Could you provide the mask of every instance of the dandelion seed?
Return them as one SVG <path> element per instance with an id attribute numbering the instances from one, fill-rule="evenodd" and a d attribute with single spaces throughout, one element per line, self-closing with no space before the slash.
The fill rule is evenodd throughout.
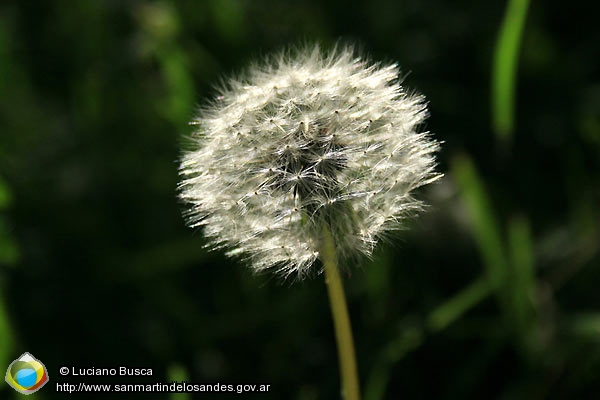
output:
<path id="1" fill-rule="evenodd" d="M 440 145 L 428 135 L 417 130 L 427 116 L 425 97 L 407 92 L 399 80 L 399 71 L 396 65 L 372 64 L 355 56 L 352 48 L 339 48 L 327 55 L 317 47 L 298 51 L 295 55 L 284 53 L 248 70 L 245 79 L 230 79 L 217 96 L 217 101 L 201 110 L 193 125 L 198 127 L 193 138 L 195 148 L 184 155 L 180 169 L 182 179 L 180 190 L 182 199 L 191 206 L 187 215 L 189 226 L 202 226 L 212 246 L 229 248 L 229 255 L 243 255 L 256 271 L 273 270 L 286 275 L 305 275 L 319 256 L 322 228 L 326 223 L 334 241 L 336 256 L 341 260 L 354 259 L 358 254 L 370 255 L 379 239 L 387 232 L 398 229 L 406 217 L 422 208 L 422 203 L 412 197 L 412 191 L 441 177 L 435 170 L 435 153 Z"/>

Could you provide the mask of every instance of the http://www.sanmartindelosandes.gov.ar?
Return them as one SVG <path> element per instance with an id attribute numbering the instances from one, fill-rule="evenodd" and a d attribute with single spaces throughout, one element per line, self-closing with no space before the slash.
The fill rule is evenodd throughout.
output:
<path id="1" fill-rule="evenodd" d="M 44 386 L 48 381 L 49 379 L 47 370 L 40 360 L 36 359 L 34 356 L 27 352 L 26 352 L 10 364 L 7 370 L 5 380 L 10 386 L 18 392 L 27 395 L 34 393 Z"/>

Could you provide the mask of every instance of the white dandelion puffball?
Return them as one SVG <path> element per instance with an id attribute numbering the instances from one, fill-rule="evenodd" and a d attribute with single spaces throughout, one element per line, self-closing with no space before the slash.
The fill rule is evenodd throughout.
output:
<path id="1" fill-rule="evenodd" d="M 285 52 L 249 69 L 244 78 L 227 80 L 215 101 L 201 110 L 193 123 L 198 127 L 192 138 L 194 148 L 184 155 L 180 168 L 182 180 L 180 187 L 181 198 L 190 205 L 187 217 L 190 226 L 202 226 L 212 246 L 228 248 L 228 255 L 239 255 L 247 259 L 256 271 L 271 269 L 286 275 L 305 275 L 318 257 L 324 224 L 328 225 L 339 259 L 348 261 L 359 254 L 370 255 L 382 234 L 400 228 L 404 219 L 423 205 L 410 194 L 415 189 L 442 176 L 435 172 L 435 153 L 440 145 L 427 134 L 418 132 L 419 125 L 428 117 L 424 97 L 410 93 L 400 84 L 398 65 L 374 64 L 355 56 L 353 48 L 343 47 L 325 55 L 317 46 L 293 52 Z"/>

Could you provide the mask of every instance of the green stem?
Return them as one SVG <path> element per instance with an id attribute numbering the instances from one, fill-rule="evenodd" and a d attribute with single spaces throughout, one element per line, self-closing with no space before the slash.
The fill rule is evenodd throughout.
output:
<path id="1" fill-rule="evenodd" d="M 351 327 L 342 281 L 339 272 L 337 259 L 334 242 L 329 227 L 325 224 L 323 228 L 322 236 L 322 246 L 320 254 L 321 260 L 324 265 L 326 282 L 334 325 L 337 344 L 340 369 L 340 376 L 342 384 L 342 397 L 346 400 L 360 400 L 360 395 L 357 368 Z"/>
<path id="2" fill-rule="evenodd" d="M 516 73 L 519 50 L 528 7 L 530 0 L 508 0 L 508 4 L 499 34 L 494 54 L 492 84 L 492 105 L 493 128 L 498 138 L 505 141 L 510 139 L 514 129 L 514 113 L 515 103 Z"/>

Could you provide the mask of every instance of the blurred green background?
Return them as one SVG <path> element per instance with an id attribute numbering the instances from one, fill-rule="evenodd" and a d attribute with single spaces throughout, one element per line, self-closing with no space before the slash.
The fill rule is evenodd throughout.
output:
<path id="1" fill-rule="evenodd" d="M 171 1 L 115 0 L 4 0 L 0 8 L 0 368 L 28 350 L 48 367 L 51 382 L 32 399 L 63 399 L 69 395 L 54 392 L 60 366 L 153 367 L 155 383 L 184 378 L 193 383 L 271 383 L 270 394 L 256 397 L 305 400 L 338 398 L 339 384 L 336 349 L 324 282 L 318 278 L 298 283 L 253 274 L 245 266 L 204 250 L 202 233 L 185 227 L 176 193 L 178 160 L 196 108 L 213 95 L 212 85 L 252 61 L 292 43 L 319 41 L 327 47 L 339 39 L 356 43 L 376 60 L 398 61 L 407 75 L 406 84 L 428 96 L 431 114 L 426 127 L 444 142 L 439 164 L 446 178 L 419 193 L 431 206 L 391 242 L 380 245 L 374 259 L 354 269 L 346 282 L 364 399 L 595 399 L 600 397 L 600 32 L 598 2 L 537 1 L 528 6 L 523 0 L 513 0 L 504 25 L 505 1 L 378 0 L 362 1 L 175 0 Z M 214 398 L 209 395 L 127 394 L 126 398 L 187 399 Z M 2 382 L 0 399 L 22 398 Z M 65 381 L 91 383 L 112 380 L 71 378 Z M 107 394 L 87 394 L 81 398 L 114 398 Z"/>

